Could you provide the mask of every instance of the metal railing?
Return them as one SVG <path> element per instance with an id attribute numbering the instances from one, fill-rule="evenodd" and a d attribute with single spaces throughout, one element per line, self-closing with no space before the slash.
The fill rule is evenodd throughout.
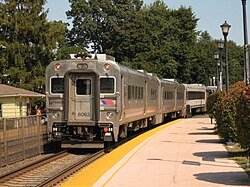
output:
<path id="1" fill-rule="evenodd" d="M 26 116 L 28 117 L 12 118 L 4 118 L 0 119 L 0 167 L 11 164 L 15 162 L 29 158 L 34 156 L 39 155 L 44 152 L 44 145 L 48 144 L 47 133 L 47 124 L 42 124 L 41 120 L 41 116 Z"/>

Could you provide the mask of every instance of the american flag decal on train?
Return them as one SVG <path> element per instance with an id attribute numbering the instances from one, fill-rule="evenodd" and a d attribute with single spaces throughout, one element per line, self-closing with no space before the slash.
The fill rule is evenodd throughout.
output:
<path id="1" fill-rule="evenodd" d="M 115 100 L 105 99 L 101 99 L 101 104 L 108 105 L 115 105 L 116 103 L 116 101 Z"/>

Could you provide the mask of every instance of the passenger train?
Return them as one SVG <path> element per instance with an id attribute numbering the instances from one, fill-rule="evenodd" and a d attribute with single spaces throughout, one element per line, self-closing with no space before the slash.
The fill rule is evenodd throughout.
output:
<path id="1" fill-rule="evenodd" d="M 168 117 L 178 116 L 181 117 L 191 116 L 191 112 L 202 111 L 206 111 L 206 106 L 205 104 L 207 95 L 205 86 L 198 84 L 195 85 L 181 84 L 173 80 L 161 79 L 155 75 L 141 70 L 134 70 L 117 63 L 114 58 L 105 54 L 97 54 L 91 55 L 87 53 L 82 53 L 69 60 L 54 61 L 49 64 L 46 69 L 46 107 L 48 111 L 47 116 L 48 128 L 51 139 L 61 141 L 61 148 L 103 148 L 126 137 L 130 131 L 136 131 L 142 128 L 162 123 Z"/>

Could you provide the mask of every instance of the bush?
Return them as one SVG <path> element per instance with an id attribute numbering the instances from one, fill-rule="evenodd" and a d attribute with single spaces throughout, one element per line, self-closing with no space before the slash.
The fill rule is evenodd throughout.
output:
<path id="1" fill-rule="evenodd" d="M 226 141 L 231 140 L 235 142 L 239 142 L 240 146 L 245 149 L 248 150 L 248 154 L 250 154 L 250 95 L 250 86 L 246 86 L 245 82 L 238 82 L 231 86 L 231 90 L 228 94 L 224 92 L 223 94 L 215 93 L 209 96 L 207 103 L 207 110 L 209 114 L 213 116 L 216 120 L 217 130 L 219 135 Z"/>
<path id="2" fill-rule="evenodd" d="M 214 116 L 216 108 L 215 105 L 217 103 L 218 99 L 221 95 L 221 92 L 215 92 L 213 93 L 208 96 L 206 105 L 207 107 L 207 112 L 209 115 L 209 116 L 214 118 L 216 116 Z"/>
<path id="3" fill-rule="evenodd" d="M 229 94 L 225 93 L 219 97 L 218 97 L 217 101 L 215 105 L 215 117 L 217 125 L 218 134 L 227 141 L 230 140 L 237 142 L 238 141 L 238 137 L 236 121 L 238 120 L 236 116 L 237 111 L 236 104 L 242 92 L 242 89 L 246 86 L 245 82 L 238 82 L 232 86 L 230 91 Z"/>
<path id="4" fill-rule="evenodd" d="M 236 131 L 238 135 L 237 139 L 240 144 L 242 148 L 247 149 L 249 150 L 250 146 L 250 104 L 250 86 L 248 86 L 243 88 L 241 93 L 236 103 L 236 110 L 237 108 L 236 117 L 236 123 L 237 127 Z"/>
<path id="5" fill-rule="evenodd" d="M 217 102 L 215 105 L 216 110 L 215 111 L 215 116 L 218 134 L 219 134 L 221 138 L 222 138 L 226 141 L 232 140 L 235 141 L 236 137 L 235 129 L 234 116 L 234 105 L 229 95 L 221 95 L 221 97 L 219 97 Z"/>

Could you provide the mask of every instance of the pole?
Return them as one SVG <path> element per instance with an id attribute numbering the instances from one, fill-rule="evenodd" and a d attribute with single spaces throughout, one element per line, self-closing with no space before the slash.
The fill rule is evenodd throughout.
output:
<path id="1" fill-rule="evenodd" d="M 218 59 L 216 59 L 216 81 L 217 91 L 221 90 L 220 89 L 219 75 L 218 64 L 219 66 Z"/>
<path id="2" fill-rule="evenodd" d="M 246 10 L 246 0 L 242 0 L 243 14 L 243 19 L 244 35 L 244 62 L 245 60 L 244 66 L 245 70 L 244 68 L 245 73 L 244 73 L 245 75 L 244 80 L 246 80 L 246 84 L 249 85 L 250 83 L 250 77 L 249 73 L 250 75 L 249 66 L 249 61 L 248 44 L 247 27 Z"/>
<path id="3" fill-rule="evenodd" d="M 222 92 L 223 88 L 223 77 L 222 73 L 223 75 L 223 70 L 222 57 L 222 49 L 218 50 L 220 51 L 220 73 L 219 71 L 220 76 L 219 74 L 220 78 L 219 77 L 220 80 L 220 89 Z"/>
<path id="4" fill-rule="evenodd" d="M 227 44 L 227 37 L 228 36 L 224 35 L 224 40 L 225 44 L 224 42 L 225 54 L 225 61 L 226 65 L 225 63 L 226 67 L 226 93 L 229 93 L 229 79 L 228 64 L 228 59 Z"/>

